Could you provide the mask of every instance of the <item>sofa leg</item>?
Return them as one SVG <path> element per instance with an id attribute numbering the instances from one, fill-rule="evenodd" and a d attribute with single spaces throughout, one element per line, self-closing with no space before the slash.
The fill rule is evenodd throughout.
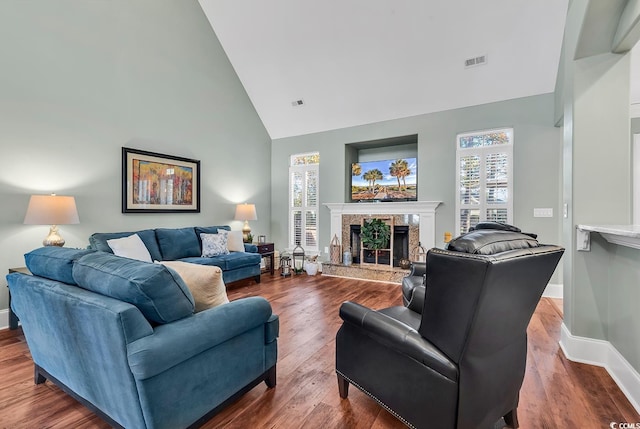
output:
<path id="1" fill-rule="evenodd" d="M 346 399 L 348 397 L 349 383 L 344 377 L 339 374 L 337 374 L 338 386 L 339 390 L 339 394 L 342 399 Z"/>
<path id="2" fill-rule="evenodd" d="M 261 275 L 258 275 L 254 277 L 256 283 L 260 283 L 261 281 Z"/>
<path id="3" fill-rule="evenodd" d="M 268 388 L 272 388 L 276 386 L 276 365 L 274 365 L 268 370 L 267 371 L 265 379 L 265 384 L 266 384 Z"/>
<path id="4" fill-rule="evenodd" d="M 504 417 L 505 422 L 507 426 L 514 429 L 519 427 L 519 425 L 517 415 L 517 409 L 514 408 L 514 409 L 508 412 Z"/>
<path id="5" fill-rule="evenodd" d="M 46 381 L 46 377 L 45 376 L 41 374 L 39 366 L 34 364 L 34 384 L 41 384 L 45 382 Z"/>

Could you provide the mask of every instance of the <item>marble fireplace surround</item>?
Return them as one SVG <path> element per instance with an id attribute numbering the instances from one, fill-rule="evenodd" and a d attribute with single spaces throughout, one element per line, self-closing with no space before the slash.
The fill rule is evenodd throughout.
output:
<path id="1" fill-rule="evenodd" d="M 429 249 L 435 246 L 435 218 L 436 208 L 442 203 L 439 201 L 410 201 L 408 202 L 380 202 L 358 203 L 325 203 L 324 205 L 329 208 L 331 215 L 330 222 L 331 228 L 330 235 L 331 239 L 336 234 L 339 238 L 343 236 L 342 231 L 343 226 L 342 215 L 361 215 L 365 216 L 386 215 L 415 215 L 419 216 L 419 240 L 424 248 Z"/>

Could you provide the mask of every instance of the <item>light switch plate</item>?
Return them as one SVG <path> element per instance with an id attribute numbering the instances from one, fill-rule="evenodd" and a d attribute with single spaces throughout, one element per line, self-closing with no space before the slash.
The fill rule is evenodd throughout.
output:
<path id="1" fill-rule="evenodd" d="M 539 217 L 549 218 L 553 217 L 553 208 L 534 208 L 533 212 L 533 216 L 536 217 L 541 218 Z"/>

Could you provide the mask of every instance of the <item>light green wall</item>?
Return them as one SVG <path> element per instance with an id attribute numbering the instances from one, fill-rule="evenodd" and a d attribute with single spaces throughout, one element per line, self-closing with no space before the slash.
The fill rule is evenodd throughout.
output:
<path id="1" fill-rule="evenodd" d="M 583 34 L 590 34 L 600 26 L 595 19 L 585 19 L 589 14 L 591 2 L 587 0 L 573 0 L 569 11 L 565 32 L 564 49 L 564 128 L 563 197 L 569 208 L 569 215 L 563 224 L 563 243 L 567 248 L 564 259 L 564 324 L 572 335 L 609 341 L 636 370 L 640 370 L 640 315 L 637 311 L 640 275 L 640 251 L 608 243 L 598 234 L 591 234 L 591 252 L 579 252 L 575 250 L 575 227 L 579 224 L 629 224 L 631 220 L 632 194 L 631 131 L 638 129 L 637 122 L 629 119 L 630 54 L 603 53 L 575 59 L 575 47 Z M 620 18 L 619 8 L 612 4 L 607 21 Z M 584 49 L 589 50 L 587 43 L 582 39 Z"/>
<path id="2" fill-rule="evenodd" d="M 554 126 L 554 94 L 549 94 L 447 111 L 332 131 L 274 140 L 272 144 L 272 233 L 278 248 L 283 249 L 287 241 L 287 205 L 288 161 L 291 154 L 318 150 L 320 154 L 320 204 L 345 202 L 345 144 L 413 134 L 418 134 L 418 199 L 442 201 L 436 215 L 436 244 L 441 246 L 444 231 L 454 231 L 455 217 L 455 140 L 458 133 L 503 127 L 514 127 L 514 223 L 525 230 L 538 233 L 541 242 L 559 243 L 561 130 Z M 321 205 L 319 229 L 321 251 L 329 244 L 330 219 L 328 209 Z M 554 218 L 533 218 L 533 207 L 554 208 Z M 553 282 L 560 282 L 556 276 Z"/>
<path id="3" fill-rule="evenodd" d="M 47 234 L 48 227 L 22 224 L 30 194 L 75 195 L 81 221 L 79 225 L 60 226 L 68 247 L 84 247 L 91 232 L 199 225 L 229 224 L 240 230 L 241 224 L 233 219 L 235 202 L 256 202 L 259 220 L 251 223 L 254 232 L 268 235 L 270 222 L 270 139 L 196 0 L 120 0 L 100 1 L 70 0 L 60 1 L 0 1 L 0 148 L 3 167 L 0 171 L 0 272 L 6 272 L 9 267 L 24 265 L 23 254 L 39 245 Z M 202 170 L 202 205 L 200 214 L 121 214 L 121 150 L 122 146 L 199 159 Z M 7 288 L 0 286 L 0 309 L 7 309 Z"/>

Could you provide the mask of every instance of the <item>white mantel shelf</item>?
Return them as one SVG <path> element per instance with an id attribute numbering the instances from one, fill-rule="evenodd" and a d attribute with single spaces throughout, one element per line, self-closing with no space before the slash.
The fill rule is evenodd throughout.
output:
<path id="1" fill-rule="evenodd" d="M 594 232 L 598 233 L 609 242 L 615 244 L 633 248 L 640 249 L 640 225 L 578 225 L 577 227 L 578 231 L 588 232 L 586 233 Z"/>
<path id="2" fill-rule="evenodd" d="M 342 225 L 342 214 L 359 215 L 395 215 L 400 214 L 419 215 L 419 227 L 420 241 L 424 247 L 428 248 L 435 247 L 435 216 L 436 208 L 442 203 L 439 201 L 405 201 L 400 202 L 334 203 L 327 203 L 323 204 L 331 211 L 331 238 L 335 235 L 341 237 Z"/>

